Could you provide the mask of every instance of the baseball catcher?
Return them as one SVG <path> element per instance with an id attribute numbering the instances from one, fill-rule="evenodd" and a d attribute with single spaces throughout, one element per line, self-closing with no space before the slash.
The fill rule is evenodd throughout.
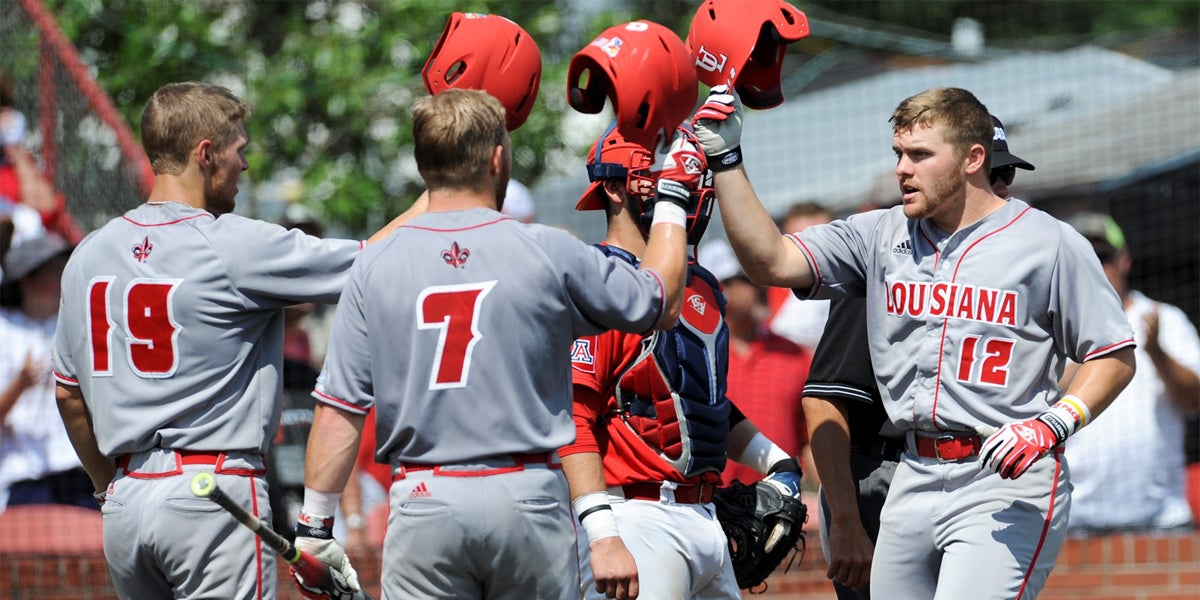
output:
<path id="1" fill-rule="evenodd" d="M 719 521 L 728 538 L 731 556 L 738 585 L 742 589 L 754 589 L 761 585 L 790 552 L 798 549 L 802 555 L 804 547 L 803 526 L 807 517 L 807 507 L 799 500 L 799 484 L 800 476 L 798 463 L 793 459 L 783 463 L 769 477 L 750 485 L 734 480 L 730 486 L 718 488 L 712 497 Z"/>

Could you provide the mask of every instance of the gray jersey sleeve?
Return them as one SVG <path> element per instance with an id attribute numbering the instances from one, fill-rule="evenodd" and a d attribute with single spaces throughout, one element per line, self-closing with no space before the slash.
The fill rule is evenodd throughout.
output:
<path id="1" fill-rule="evenodd" d="M 805 256 L 813 271 L 815 282 L 811 289 L 794 291 L 801 298 L 863 297 L 865 291 L 869 261 L 873 258 L 873 253 L 869 250 L 876 241 L 886 210 L 877 210 L 850 216 L 846 219 L 809 227 L 799 234 L 787 234 L 788 239 L 797 245 Z"/>
<path id="2" fill-rule="evenodd" d="M 640 270 L 623 260 L 615 260 L 567 233 L 553 228 L 540 226 L 532 231 L 543 244 L 549 260 L 555 263 L 562 275 L 566 293 L 576 314 L 576 337 L 595 334 L 612 329 L 640 333 L 653 329 L 663 314 L 665 290 L 661 276 L 652 270 Z M 638 319 L 630 320 L 625 315 L 636 315 Z"/>
<path id="3" fill-rule="evenodd" d="M 343 277 L 319 277 L 324 274 L 345 274 L 363 247 L 363 243 L 355 240 L 325 239 L 308 235 L 298 230 L 289 230 L 278 225 L 228 214 L 220 217 L 209 232 L 214 249 L 227 266 L 230 279 L 251 308 L 276 308 L 303 302 L 333 303 L 337 301 Z M 246 240 L 256 240 L 253 246 L 247 246 Z"/>
<path id="4" fill-rule="evenodd" d="M 1080 363 L 1132 345 L 1132 329 L 1124 317 L 1121 300 L 1107 279 L 1091 244 L 1068 224 L 1059 222 L 1058 252 L 1050 281 L 1049 311 L 1052 316 L 1054 338 L 1067 358 Z"/>

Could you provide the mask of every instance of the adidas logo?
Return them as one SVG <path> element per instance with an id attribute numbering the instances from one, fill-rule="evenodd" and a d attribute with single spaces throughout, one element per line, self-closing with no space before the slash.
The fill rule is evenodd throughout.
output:
<path id="1" fill-rule="evenodd" d="M 902 255 L 913 255 L 913 248 L 910 240 L 905 240 L 893 247 L 892 252 L 893 254 Z"/>
<path id="2" fill-rule="evenodd" d="M 429 491 L 425 482 L 421 482 L 411 491 L 408 497 L 411 499 L 412 498 L 431 497 L 432 495 L 430 491 Z"/>

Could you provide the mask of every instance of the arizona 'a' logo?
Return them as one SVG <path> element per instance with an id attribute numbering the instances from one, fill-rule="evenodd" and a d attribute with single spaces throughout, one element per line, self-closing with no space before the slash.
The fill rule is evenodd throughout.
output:
<path id="1" fill-rule="evenodd" d="M 145 237 L 142 242 L 135 244 L 132 248 L 132 256 L 139 262 L 143 262 L 148 259 L 153 247 L 153 245 L 149 242 L 148 237 Z"/>
<path id="2" fill-rule="evenodd" d="M 441 256 L 447 264 L 455 268 L 463 268 L 470 254 L 469 249 L 464 248 L 460 248 L 457 242 L 453 242 L 450 249 L 443 251 Z"/>

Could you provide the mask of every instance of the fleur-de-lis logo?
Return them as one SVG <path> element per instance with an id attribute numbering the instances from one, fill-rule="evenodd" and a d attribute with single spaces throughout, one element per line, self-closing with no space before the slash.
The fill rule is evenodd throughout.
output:
<path id="1" fill-rule="evenodd" d="M 153 245 L 149 242 L 148 237 L 145 237 L 142 242 L 135 244 L 132 248 L 133 257 L 139 262 L 143 262 L 148 259 L 153 247 Z"/>
<path id="2" fill-rule="evenodd" d="M 455 268 L 463 268 L 470 254 L 469 249 L 464 248 L 460 248 L 456 241 L 448 250 L 444 250 L 441 255 L 447 264 Z"/>

